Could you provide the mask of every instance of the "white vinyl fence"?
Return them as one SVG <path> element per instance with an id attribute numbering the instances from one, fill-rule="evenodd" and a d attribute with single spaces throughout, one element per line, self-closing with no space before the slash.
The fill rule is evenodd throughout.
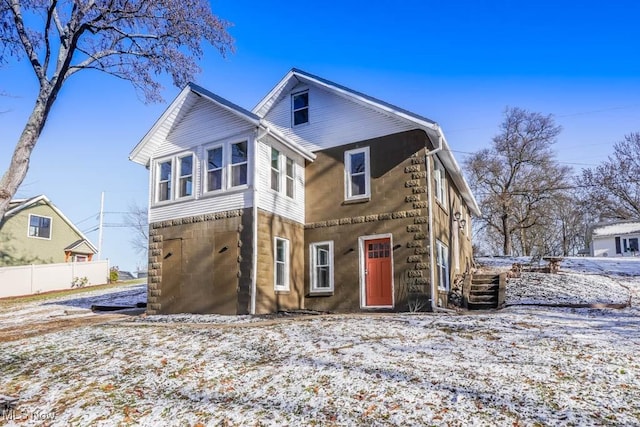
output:
<path id="1" fill-rule="evenodd" d="M 107 283 L 109 272 L 109 260 L 99 261 L 64 263 L 6 267 L 0 268 L 0 298 L 34 294 L 55 290 L 70 289 L 74 280 L 81 281 L 87 278 L 87 286 Z"/>

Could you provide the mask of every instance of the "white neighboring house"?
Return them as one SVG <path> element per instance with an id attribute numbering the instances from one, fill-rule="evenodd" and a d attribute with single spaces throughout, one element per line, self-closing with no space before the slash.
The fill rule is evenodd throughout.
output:
<path id="1" fill-rule="evenodd" d="M 611 223 L 604 223 L 593 226 L 591 233 L 591 255 L 596 257 L 605 256 L 614 256 L 618 257 L 635 256 L 640 255 L 640 221 L 623 221 Z"/>

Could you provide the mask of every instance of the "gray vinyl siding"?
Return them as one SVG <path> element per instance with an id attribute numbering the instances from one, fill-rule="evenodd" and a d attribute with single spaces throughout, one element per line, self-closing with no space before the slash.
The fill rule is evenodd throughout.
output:
<path id="1" fill-rule="evenodd" d="M 319 87 L 313 86 L 300 85 L 281 98 L 266 115 L 265 119 L 272 123 L 282 133 L 306 149 L 313 151 L 324 149 L 414 129 L 416 125 L 400 118 L 387 115 Z M 291 128 L 291 103 L 290 94 L 307 89 L 309 93 L 309 123 Z"/>

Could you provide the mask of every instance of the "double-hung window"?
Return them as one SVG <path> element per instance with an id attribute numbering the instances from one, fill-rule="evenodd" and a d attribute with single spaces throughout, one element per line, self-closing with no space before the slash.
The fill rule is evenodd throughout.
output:
<path id="1" fill-rule="evenodd" d="M 30 214 L 29 217 L 29 221 L 28 236 L 37 238 L 50 239 L 51 237 L 51 218 L 42 216 L 34 215 Z"/>
<path id="2" fill-rule="evenodd" d="M 345 152 L 345 198 L 348 200 L 370 198 L 370 170 L 369 147 L 359 148 L 360 149 L 349 150 Z"/>
<path id="3" fill-rule="evenodd" d="M 285 157 L 285 193 L 287 197 L 292 198 L 294 197 L 295 168 L 294 162 L 290 157 Z"/>
<path id="4" fill-rule="evenodd" d="M 189 155 L 178 158 L 179 166 L 179 193 L 178 198 L 187 197 L 193 195 L 193 155 Z"/>
<path id="5" fill-rule="evenodd" d="M 333 264 L 333 241 L 329 241 L 325 242 L 321 242 L 310 244 L 311 272 L 311 292 L 332 292 L 334 289 Z"/>
<path id="6" fill-rule="evenodd" d="M 290 198 L 294 198 L 295 176 L 295 163 L 293 160 L 274 148 L 271 148 L 270 169 L 270 173 L 271 189 L 279 193 L 283 193 Z"/>
<path id="7" fill-rule="evenodd" d="M 273 147 L 271 150 L 271 189 L 277 192 L 281 191 L 280 190 L 281 173 L 280 168 L 280 152 Z"/>
<path id="8" fill-rule="evenodd" d="M 224 153 L 223 146 L 215 146 L 217 147 L 210 148 L 206 150 L 207 166 L 206 171 L 207 175 L 206 180 L 206 192 L 210 192 L 220 190 L 223 188 L 223 166 Z"/>
<path id="9" fill-rule="evenodd" d="M 164 202 L 193 196 L 194 155 L 191 153 L 174 156 L 168 159 L 162 159 L 157 163 L 156 178 L 156 202 Z"/>
<path id="10" fill-rule="evenodd" d="M 289 291 L 289 271 L 290 265 L 289 246 L 289 241 L 283 238 L 275 237 L 274 240 L 274 289 L 277 291 Z"/>
<path id="11" fill-rule="evenodd" d="M 248 183 L 248 145 L 247 141 L 240 142 L 231 144 L 231 187 L 235 187 L 245 185 Z"/>
<path id="12" fill-rule="evenodd" d="M 304 124 L 309 122 L 309 95 L 308 91 L 292 94 L 292 120 L 293 126 Z"/>
<path id="13" fill-rule="evenodd" d="M 438 160 L 434 158 L 434 177 L 435 195 L 436 199 L 442 206 L 446 206 L 447 201 L 446 194 L 446 176 L 444 168 Z"/>
<path id="14" fill-rule="evenodd" d="M 440 288 L 444 290 L 449 290 L 449 272 L 448 247 L 444 245 L 440 240 L 436 240 L 436 259 L 438 279 L 438 283 Z"/>
<path id="15" fill-rule="evenodd" d="M 173 172 L 171 159 L 160 162 L 158 165 L 158 173 L 157 200 L 159 202 L 171 200 L 172 196 L 172 178 Z"/>

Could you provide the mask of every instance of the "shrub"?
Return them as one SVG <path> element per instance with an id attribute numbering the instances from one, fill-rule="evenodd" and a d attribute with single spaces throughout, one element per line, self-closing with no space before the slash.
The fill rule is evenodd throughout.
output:
<path id="1" fill-rule="evenodd" d="M 118 281 L 119 277 L 119 268 L 118 266 L 114 266 L 110 268 L 109 277 L 109 283 L 114 283 Z"/>
<path id="2" fill-rule="evenodd" d="M 71 284 L 71 288 L 80 288 L 85 286 L 89 283 L 89 279 L 85 276 L 86 277 L 74 277 Z"/>

